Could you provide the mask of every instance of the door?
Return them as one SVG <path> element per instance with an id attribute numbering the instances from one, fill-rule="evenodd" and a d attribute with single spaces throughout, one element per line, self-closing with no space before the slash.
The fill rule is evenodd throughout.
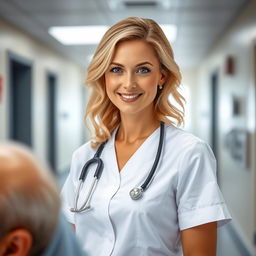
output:
<path id="1" fill-rule="evenodd" d="M 218 75 L 218 71 L 215 71 L 211 76 L 211 132 L 210 130 L 211 138 L 211 146 L 214 154 L 218 164 L 218 103 L 219 105 L 218 96 L 218 84 L 219 80 Z M 217 170 L 217 178 L 219 182 L 219 177 L 218 172 Z"/>
<path id="2" fill-rule="evenodd" d="M 9 85 L 10 91 L 9 95 L 10 109 L 9 135 L 10 139 L 18 141 L 27 145 L 31 147 L 32 145 L 32 62 L 16 55 L 11 53 L 10 52 L 8 56 L 9 62 Z"/>
<path id="3" fill-rule="evenodd" d="M 211 109 L 212 110 L 211 117 L 212 117 L 211 124 L 211 146 L 217 160 L 218 156 L 218 73 L 216 72 L 212 74 L 211 79 L 211 93 L 212 101 L 211 99 L 212 104 Z"/>
<path id="4" fill-rule="evenodd" d="M 57 75 L 51 72 L 47 72 L 47 88 L 48 94 L 47 101 L 47 108 L 48 124 L 47 128 L 48 134 L 48 146 L 47 155 L 48 161 L 53 171 L 56 172 L 57 164 L 57 146 L 56 125 L 56 115 L 57 109 L 56 111 L 57 101 L 56 99 L 57 95 L 56 96 L 57 88 Z"/>

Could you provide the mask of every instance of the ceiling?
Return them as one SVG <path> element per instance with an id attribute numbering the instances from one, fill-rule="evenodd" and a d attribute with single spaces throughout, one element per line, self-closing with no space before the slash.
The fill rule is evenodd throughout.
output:
<path id="1" fill-rule="evenodd" d="M 217 40 L 222 35 L 249 0 L 162 0 L 160 3 L 159 0 L 53 0 L 0 0 L 0 17 L 20 28 L 62 54 L 83 66 L 87 65 L 88 57 L 93 54 L 96 47 L 95 45 L 69 46 L 62 45 L 48 34 L 48 28 L 52 26 L 103 25 L 110 25 L 126 17 L 133 16 L 137 16 L 151 18 L 161 24 L 175 24 L 178 30 L 176 42 L 172 43 L 176 60 L 180 66 L 184 68 L 197 66 Z M 137 5 L 141 2 L 144 5 Z"/>

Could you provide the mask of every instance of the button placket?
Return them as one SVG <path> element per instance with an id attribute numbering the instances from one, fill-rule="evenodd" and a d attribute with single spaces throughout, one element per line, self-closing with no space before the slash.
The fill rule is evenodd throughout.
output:
<path id="1" fill-rule="evenodd" d="M 109 230 L 108 231 L 112 230 L 112 232 L 109 232 L 105 235 L 108 239 L 109 243 L 111 243 L 111 247 L 110 251 L 108 255 L 112 255 L 112 253 L 114 249 L 116 238 L 115 230 L 112 220 L 111 222 L 110 210 L 110 206 L 112 198 L 113 198 L 120 188 L 121 183 L 121 179 L 120 174 L 118 170 L 116 161 L 115 156 L 114 140 L 112 139 L 111 143 L 108 146 L 108 155 L 109 157 L 108 162 L 105 167 L 106 172 L 107 172 L 109 184 L 106 189 L 106 195 L 105 200 L 106 198 L 107 206 L 106 211 L 107 211 L 106 215 L 108 219 L 109 226 Z"/>

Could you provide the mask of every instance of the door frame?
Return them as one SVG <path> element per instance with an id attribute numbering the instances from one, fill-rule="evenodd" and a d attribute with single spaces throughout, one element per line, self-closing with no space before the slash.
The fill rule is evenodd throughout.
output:
<path id="1" fill-rule="evenodd" d="M 23 65 L 28 66 L 31 70 L 31 75 L 30 94 L 30 128 L 31 132 L 30 145 L 33 149 L 33 68 L 34 63 L 32 60 L 13 52 L 13 51 L 8 50 L 7 53 L 7 61 L 8 65 L 7 67 L 8 87 L 9 91 L 8 94 L 8 98 L 9 104 L 8 102 L 9 111 L 8 109 L 9 114 L 8 127 L 9 127 L 7 136 L 8 136 L 11 140 L 14 132 L 14 118 L 11 114 L 13 111 L 13 105 L 12 92 L 13 94 L 12 81 L 11 66 L 13 62 L 17 62 Z"/>
<path id="2" fill-rule="evenodd" d="M 57 155 L 58 149 L 57 145 L 58 147 L 57 130 L 57 112 L 58 114 L 57 108 L 58 104 L 57 103 L 58 80 L 58 76 L 57 72 L 47 69 L 45 73 L 46 82 L 47 90 L 47 96 L 46 105 L 47 109 L 46 110 L 47 120 L 46 125 L 47 123 L 47 139 L 48 137 L 47 144 L 47 160 L 49 163 L 53 172 L 56 174 L 57 172 L 57 159 L 58 153 Z M 51 117 L 49 115 L 49 100 L 50 100 L 49 96 L 50 92 L 49 87 L 49 77 L 52 76 L 55 78 L 54 98 L 54 123 L 50 125 L 50 121 Z M 50 153 L 50 148 L 53 148 L 54 159 L 53 162 L 49 160 L 51 160 Z M 53 128 L 54 138 L 54 142 L 49 141 L 50 137 L 50 133 L 52 132 L 52 128 Z"/>

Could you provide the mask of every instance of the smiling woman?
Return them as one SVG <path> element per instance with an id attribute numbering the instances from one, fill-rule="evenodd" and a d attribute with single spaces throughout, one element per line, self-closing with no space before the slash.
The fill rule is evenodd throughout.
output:
<path id="1" fill-rule="evenodd" d="M 127 256 L 134 255 L 145 255 L 149 256 L 160 255 L 176 256 L 181 255 L 183 250 L 184 256 L 216 256 L 217 226 L 221 226 L 231 219 L 216 180 L 216 162 L 210 147 L 200 139 L 176 127 L 183 122 L 183 98 L 179 91 L 181 76 L 170 45 L 159 25 L 152 20 L 134 17 L 123 20 L 112 26 L 103 37 L 88 68 L 87 83 L 92 89 L 86 115 L 93 125 L 95 137 L 73 153 L 71 171 L 62 191 L 63 203 L 63 210 L 69 221 L 75 225 L 76 232 L 87 254 L 100 256 L 117 255 Z M 94 175 L 94 167 L 86 168 L 91 162 L 99 162 L 99 167 Z"/>
<path id="2" fill-rule="evenodd" d="M 111 134 L 120 122 L 120 113 L 118 108 L 111 100 L 108 96 L 106 90 L 106 79 L 110 77 L 109 73 L 116 73 L 125 75 L 125 79 L 129 79 L 132 75 L 131 79 L 135 78 L 133 73 L 138 75 L 143 73 L 142 78 L 145 80 L 150 78 L 158 72 L 161 74 L 163 81 L 154 81 L 155 96 L 154 113 L 157 120 L 167 123 L 171 123 L 167 116 L 172 116 L 178 125 L 183 124 L 183 112 L 175 107 L 174 103 L 168 101 L 168 95 L 172 93 L 174 101 L 183 108 L 184 99 L 178 90 L 180 84 L 181 76 L 179 68 L 175 62 L 172 49 L 168 40 L 159 25 L 149 19 L 129 18 L 119 22 L 110 28 L 103 37 L 97 48 L 93 58 L 88 68 L 86 84 L 92 88 L 92 93 L 87 108 L 85 119 L 89 116 L 90 120 L 93 125 L 95 134 L 92 144 L 95 148 L 102 142 L 111 137 Z M 130 42 L 133 42 L 129 49 L 119 46 L 124 44 L 128 46 Z M 132 94 L 130 92 L 122 91 L 122 95 Z M 137 72 L 135 69 L 131 74 L 131 68 L 137 68 Z M 145 75 L 144 73 L 150 73 L 150 75 Z M 158 89 L 157 88 L 158 82 L 160 82 Z M 162 86 L 164 82 L 165 86 Z"/>
<path id="3" fill-rule="evenodd" d="M 121 119 L 123 119 L 130 115 L 139 119 L 141 118 L 141 113 L 146 116 L 154 116 L 154 102 L 157 92 L 157 86 L 162 86 L 165 80 L 166 74 L 165 70 L 160 68 L 160 64 L 156 55 L 153 47 L 149 44 L 141 40 L 133 40 L 131 41 L 125 41 L 118 44 L 116 48 L 115 54 L 108 70 L 106 71 L 105 76 L 106 91 L 108 96 L 111 101 L 120 111 Z"/>

